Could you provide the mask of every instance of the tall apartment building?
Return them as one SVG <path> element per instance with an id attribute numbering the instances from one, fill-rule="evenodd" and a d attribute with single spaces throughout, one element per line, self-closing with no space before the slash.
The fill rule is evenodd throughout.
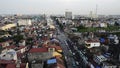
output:
<path id="1" fill-rule="evenodd" d="M 65 12 L 65 18 L 68 19 L 72 19 L 72 12 Z"/>

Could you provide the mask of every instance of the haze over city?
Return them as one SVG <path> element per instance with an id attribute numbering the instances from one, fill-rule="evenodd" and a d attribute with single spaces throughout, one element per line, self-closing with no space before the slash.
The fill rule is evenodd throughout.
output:
<path id="1" fill-rule="evenodd" d="M 0 68 L 120 68 L 120 0 L 0 0 Z"/>
<path id="2" fill-rule="evenodd" d="M 92 11 L 95 12 L 96 8 L 96 4 L 97 6 L 97 12 L 98 14 L 102 14 L 109 15 L 109 14 L 114 15 L 118 15 L 120 11 L 120 0 L 1 0 L 0 3 L 0 14 L 17 14 L 15 13 L 20 14 L 44 14 L 42 13 L 49 14 L 64 14 L 65 11 L 72 11 L 74 15 L 75 14 L 89 14 L 91 10 Z"/>

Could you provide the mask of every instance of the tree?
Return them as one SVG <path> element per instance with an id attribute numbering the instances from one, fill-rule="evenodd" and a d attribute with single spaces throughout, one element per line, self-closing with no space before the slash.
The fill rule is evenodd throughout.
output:
<path id="1" fill-rule="evenodd" d="M 17 35 L 13 36 L 13 40 L 17 43 L 15 44 L 19 44 L 20 40 L 24 39 L 23 36 L 24 35 Z"/>
<path id="2" fill-rule="evenodd" d="M 116 26 L 119 26 L 119 24 L 116 20 L 114 25 Z"/>

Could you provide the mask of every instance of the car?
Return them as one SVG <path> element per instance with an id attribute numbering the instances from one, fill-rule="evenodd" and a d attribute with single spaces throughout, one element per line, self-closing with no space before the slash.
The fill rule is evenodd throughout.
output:
<path id="1" fill-rule="evenodd" d="M 66 59 L 67 59 L 66 55 L 65 58 Z"/>
<path id="2" fill-rule="evenodd" d="M 80 62 L 76 61 L 76 65 L 79 65 L 79 63 Z"/>

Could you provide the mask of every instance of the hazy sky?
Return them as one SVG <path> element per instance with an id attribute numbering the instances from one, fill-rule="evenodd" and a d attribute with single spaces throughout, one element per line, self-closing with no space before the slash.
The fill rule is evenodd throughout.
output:
<path id="1" fill-rule="evenodd" d="M 0 14 L 9 14 L 13 13 L 12 14 L 16 13 L 21 14 L 41 14 L 45 13 L 50 14 L 64 14 L 65 11 L 72 11 L 74 15 L 75 14 L 89 14 L 91 10 L 92 11 L 95 12 L 96 6 L 97 3 L 98 7 L 98 14 L 120 14 L 120 0 L 0 0 Z"/>

